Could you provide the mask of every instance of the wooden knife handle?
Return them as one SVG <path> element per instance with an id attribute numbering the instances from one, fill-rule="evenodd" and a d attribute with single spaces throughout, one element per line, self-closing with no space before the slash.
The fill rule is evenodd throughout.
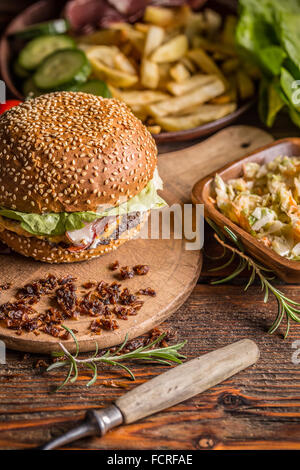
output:
<path id="1" fill-rule="evenodd" d="M 244 339 L 189 361 L 166 372 L 144 383 L 117 399 L 115 403 L 122 413 L 125 423 L 131 423 L 179 403 L 204 391 L 225 380 L 229 377 L 255 363 L 259 357 L 259 350 L 256 344 L 252 340 Z"/>

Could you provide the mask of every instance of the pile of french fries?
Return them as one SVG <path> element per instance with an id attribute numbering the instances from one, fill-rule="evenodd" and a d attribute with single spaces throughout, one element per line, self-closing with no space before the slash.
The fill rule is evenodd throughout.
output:
<path id="1" fill-rule="evenodd" d="M 243 64 L 237 55 L 234 40 L 236 17 L 229 15 L 223 19 L 220 14 L 210 9 L 199 12 L 193 12 L 188 5 L 177 8 L 166 8 L 155 6 L 148 6 L 145 11 L 143 21 L 134 24 L 122 23 L 112 24 L 109 29 L 101 30 L 79 38 L 79 45 L 86 53 L 91 63 L 94 77 L 107 82 L 113 96 L 125 102 L 132 110 L 136 116 L 142 120 L 154 135 L 164 131 L 178 131 L 190 129 L 221 118 L 233 112 L 237 107 L 237 102 L 249 99 L 255 92 L 254 80 L 259 77 L 256 67 Z"/>

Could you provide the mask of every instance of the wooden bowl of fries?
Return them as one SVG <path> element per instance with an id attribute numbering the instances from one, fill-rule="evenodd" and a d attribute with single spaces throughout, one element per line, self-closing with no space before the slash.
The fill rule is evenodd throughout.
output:
<path id="1" fill-rule="evenodd" d="M 158 142 L 188 140 L 209 134 L 229 124 L 239 117 L 253 103 L 257 71 L 254 67 L 242 62 L 235 49 L 234 36 L 236 21 L 235 10 L 216 1 L 210 1 L 208 6 L 196 12 L 187 5 L 175 8 L 165 8 L 151 5 L 146 8 L 143 19 L 133 24 L 125 23 L 115 23 L 106 29 L 97 30 L 91 34 L 75 37 L 77 44 L 86 54 L 92 66 L 92 78 L 103 80 L 108 84 L 112 96 L 124 101 L 145 124 Z M 2 55 L 1 63 L 2 73 L 7 85 L 13 94 L 20 96 L 10 72 L 10 58 L 12 54 L 6 34 L 33 23 L 53 18 L 47 18 L 48 10 L 53 16 L 53 6 L 46 8 L 45 5 L 54 3 L 44 0 L 27 9 L 12 22 L 2 40 L 0 48 Z"/>

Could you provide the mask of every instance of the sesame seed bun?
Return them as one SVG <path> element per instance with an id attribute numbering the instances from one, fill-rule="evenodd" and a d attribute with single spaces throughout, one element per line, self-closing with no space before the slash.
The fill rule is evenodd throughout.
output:
<path id="1" fill-rule="evenodd" d="M 65 92 L 55 92 L 29 100 L 5 112 L 0 118 L 0 206 L 18 211 L 34 213 L 61 212 L 95 211 L 102 205 L 116 206 L 138 194 L 152 178 L 157 162 L 157 150 L 154 140 L 144 125 L 136 118 L 125 104 L 115 99 L 106 99 L 85 93 Z"/>
<path id="2" fill-rule="evenodd" d="M 103 255 L 116 249 L 125 242 L 137 236 L 148 218 L 149 212 L 145 212 L 140 224 L 122 233 L 118 239 L 111 240 L 109 244 L 105 245 L 100 245 L 94 249 L 88 249 L 77 252 L 70 252 L 69 250 L 58 245 L 53 245 L 46 240 L 42 240 L 35 237 L 28 237 L 22 236 L 8 230 L 0 231 L 0 240 L 16 252 L 27 257 L 31 257 L 36 260 L 53 264 L 62 263 L 68 263 L 84 261 Z"/>

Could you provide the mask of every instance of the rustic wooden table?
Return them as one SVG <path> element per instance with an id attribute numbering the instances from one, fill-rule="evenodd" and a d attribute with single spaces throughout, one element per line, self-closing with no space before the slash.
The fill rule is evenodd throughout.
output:
<path id="1" fill-rule="evenodd" d="M 243 338 L 253 338 L 261 349 L 261 358 L 256 365 L 208 391 L 181 404 L 135 424 L 124 426 L 108 433 L 104 438 L 85 439 L 70 445 L 69 449 L 289 449 L 300 449 L 300 382 L 299 365 L 292 363 L 293 342 L 300 339 L 300 325 L 293 325 L 288 339 L 283 340 L 280 333 L 269 336 L 266 331 L 273 321 L 277 306 L 273 298 L 265 305 L 258 284 L 254 285 L 245 293 L 243 289 L 245 279 L 242 275 L 237 281 L 218 286 L 210 285 L 211 273 L 208 273 L 212 262 L 205 256 L 202 273 L 198 283 L 189 299 L 162 327 L 177 330 L 178 340 L 189 339 L 184 351 L 189 359 Z M 38 360 L 46 358 L 8 351 L 7 365 L 0 365 L 0 449 L 17 449 L 34 447 L 67 430 L 83 417 L 85 410 L 104 406 L 131 388 L 163 372 L 166 367 L 134 365 L 133 369 L 137 379 L 135 383 L 130 382 L 121 372 L 103 368 L 95 385 L 88 390 L 85 386 L 87 376 L 81 374 L 76 384 L 68 386 L 55 395 L 50 391 L 65 377 L 60 370 L 50 374 L 44 372 L 44 368 L 36 367 Z M 284 116 L 271 131 L 275 138 L 299 135 L 299 131 Z M 19 8 L 31 2 L 25 0 L 18 2 L 0 1 L 0 15 L 2 26 L 15 12 L 17 2 Z M 281 290 L 296 300 L 300 301 L 299 286 L 279 283 Z M 260 126 L 256 110 L 252 109 L 238 123 Z M 206 227 L 205 240 L 205 252 L 214 253 L 217 249 L 210 232 Z M 160 149 L 162 153 L 188 144 L 163 145 Z M 117 387 L 110 386 L 112 380 Z"/>

